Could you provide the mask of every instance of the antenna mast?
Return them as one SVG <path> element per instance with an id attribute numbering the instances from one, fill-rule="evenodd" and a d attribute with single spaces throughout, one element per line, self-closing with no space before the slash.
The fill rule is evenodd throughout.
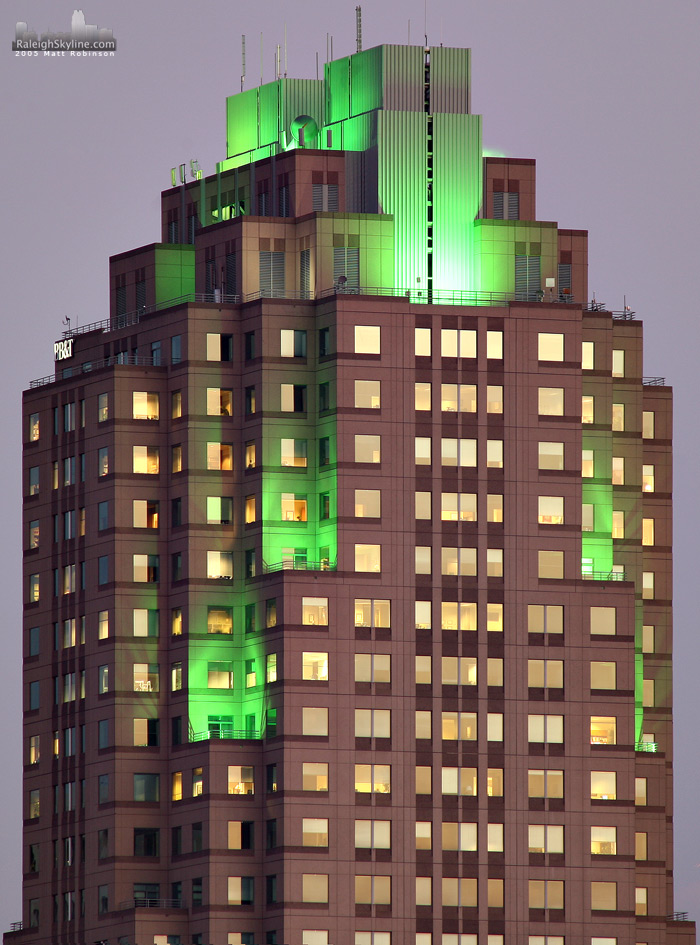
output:
<path id="1" fill-rule="evenodd" d="M 241 92 L 243 91 L 245 75 L 246 75 L 246 57 L 245 34 L 242 34 L 242 62 L 241 85 Z"/>
<path id="2" fill-rule="evenodd" d="M 285 21 L 284 28 L 284 77 L 287 78 L 287 25 Z"/>
<path id="3" fill-rule="evenodd" d="M 356 52 L 359 53 L 362 51 L 362 15 L 361 6 L 357 5 L 355 9 L 356 15 Z"/>

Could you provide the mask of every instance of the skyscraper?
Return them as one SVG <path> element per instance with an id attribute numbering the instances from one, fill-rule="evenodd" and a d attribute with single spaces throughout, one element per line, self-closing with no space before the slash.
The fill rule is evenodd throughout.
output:
<path id="1" fill-rule="evenodd" d="M 227 101 L 227 155 L 214 174 L 162 193 L 162 241 L 111 258 L 109 318 L 67 333 L 55 344 L 56 375 L 33 382 L 25 396 L 25 808 L 23 926 L 5 936 L 8 942 L 249 945 L 690 945 L 695 928 L 674 913 L 672 887 L 670 461 L 671 395 L 662 378 L 643 378 L 641 321 L 587 300 L 587 233 L 536 220 L 534 160 L 482 157 L 480 117 L 471 114 L 468 50 L 384 45 L 326 65 L 323 81 L 282 79 Z"/>

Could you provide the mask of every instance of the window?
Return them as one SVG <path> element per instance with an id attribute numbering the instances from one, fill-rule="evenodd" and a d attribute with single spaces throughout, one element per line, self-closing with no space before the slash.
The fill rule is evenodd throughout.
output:
<path id="1" fill-rule="evenodd" d="M 206 388 L 206 395 L 207 415 L 214 416 L 226 416 L 228 417 L 232 415 L 232 390 L 217 388 Z"/>
<path id="2" fill-rule="evenodd" d="M 133 472 L 137 474 L 146 474 L 155 475 L 159 473 L 159 448 L 150 446 L 133 446 Z"/>
<path id="3" fill-rule="evenodd" d="M 39 494 L 39 466 L 29 467 L 28 478 L 28 495 L 35 495 Z"/>
<path id="4" fill-rule="evenodd" d="M 476 385 L 441 384 L 441 410 L 448 412 L 476 412 L 477 406 L 477 390 Z"/>
<path id="5" fill-rule="evenodd" d="M 182 634 L 183 619 L 182 616 L 182 608 L 176 607 L 171 610 L 171 634 L 174 636 Z"/>
<path id="6" fill-rule="evenodd" d="M 157 583 L 159 580 L 159 556 L 147 554 L 133 554 L 133 582 L 142 582 Z"/>
<path id="7" fill-rule="evenodd" d="M 642 492 L 655 492 L 655 466 L 652 464 L 644 464 L 642 467 Z"/>
<path id="8" fill-rule="evenodd" d="M 40 525 L 38 520 L 34 520 L 29 522 L 28 537 L 28 549 L 39 548 L 40 529 Z"/>
<path id="9" fill-rule="evenodd" d="M 152 500 L 133 500 L 133 526 L 143 528 L 158 528 L 159 522 L 159 502 Z"/>
<path id="10" fill-rule="evenodd" d="M 563 743 L 564 739 L 564 718 L 560 715 L 537 715 L 533 714 L 528 716 L 528 741 L 532 743 Z"/>
<path id="11" fill-rule="evenodd" d="M 538 523 L 548 525 L 559 525 L 564 524 L 564 498 L 561 496 L 538 496 Z"/>
<path id="12" fill-rule="evenodd" d="M 612 376 L 618 378 L 625 377 L 625 353 L 624 349 L 612 349 Z"/>
<path id="13" fill-rule="evenodd" d="M 370 354 L 381 354 L 381 338 L 379 326 L 364 326 L 356 325 L 354 329 L 354 349 L 355 353 Z"/>
<path id="14" fill-rule="evenodd" d="M 237 795 L 253 795 L 255 791 L 254 776 L 254 768 L 251 766 L 228 765 L 228 794 Z"/>
<path id="15" fill-rule="evenodd" d="M 210 606 L 207 610 L 207 632 L 211 634 L 231 634 L 233 631 L 232 608 L 220 606 L 214 607 Z"/>
<path id="16" fill-rule="evenodd" d="M 642 518 L 642 546 L 653 546 L 655 543 L 655 522 L 654 518 Z"/>
<path id="17" fill-rule="evenodd" d="M 538 361 L 564 361 L 564 335 L 560 333 L 554 333 L 538 332 Z"/>
<path id="18" fill-rule="evenodd" d="M 612 406 L 612 432 L 620 432 L 625 430 L 625 405 L 613 403 Z"/>
<path id="19" fill-rule="evenodd" d="M 441 550 L 441 574 L 451 576 L 475 576 L 477 572 L 477 567 L 476 548 L 459 548 L 443 547 Z"/>
<path id="20" fill-rule="evenodd" d="M 364 517 L 377 518 L 381 517 L 381 494 L 380 490 L 355 490 L 354 497 L 354 513 L 356 517 Z"/>
<path id="21" fill-rule="evenodd" d="M 308 502 L 306 496 L 299 495 L 292 493 L 281 493 L 281 517 L 282 521 L 291 522 L 305 522 L 308 518 Z"/>
<path id="22" fill-rule="evenodd" d="M 530 659 L 528 662 L 528 687 L 537 688 L 563 688 L 564 683 L 563 676 L 563 661 L 557 660 Z"/>
<path id="23" fill-rule="evenodd" d="M 182 392 L 178 390 L 171 393 L 171 418 L 174 419 L 182 418 Z"/>
<path id="24" fill-rule="evenodd" d="M 414 497 L 414 510 L 416 519 L 428 520 L 432 518 L 432 494 L 429 492 L 415 492 Z"/>
<path id="25" fill-rule="evenodd" d="M 541 579 L 563 579 L 564 575 L 564 551 L 544 551 L 540 550 L 538 553 L 538 577 Z"/>
<path id="26" fill-rule="evenodd" d="M 591 881 L 591 910 L 617 910 L 617 883 L 613 882 L 607 882 Z"/>
<path id="27" fill-rule="evenodd" d="M 594 461 L 594 451 L 591 449 L 582 449 L 582 478 L 593 478 L 595 474 Z"/>
<path id="28" fill-rule="evenodd" d="M 635 860 L 642 861 L 646 860 L 648 856 L 648 834 L 645 832 L 635 832 Z"/>
<path id="29" fill-rule="evenodd" d="M 562 854 L 564 851 L 564 827 L 553 825 L 529 825 L 528 830 L 528 848 L 530 853 L 549 853 Z"/>
<path id="30" fill-rule="evenodd" d="M 486 334 L 486 343 L 487 358 L 492 359 L 503 359 L 503 331 L 489 330 Z"/>
<path id="31" fill-rule="evenodd" d="M 182 447 L 179 445 L 175 445 L 171 447 L 171 473 L 177 473 L 182 471 Z"/>
<path id="32" fill-rule="evenodd" d="M 476 741 L 477 737 L 477 713 L 473 712 L 447 712 L 443 711 L 441 715 L 442 740 L 455 740 Z"/>
<path id="33" fill-rule="evenodd" d="M 642 653 L 655 653 L 655 627 L 652 625 L 643 625 L 642 642 Z"/>
<path id="34" fill-rule="evenodd" d="M 372 875 L 355 875 L 355 901 L 356 905 L 364 904 L 383 905 L 391 905 L 391 876 Z"/>
<path id="35" fill-rule="evenodd" d="M 234 689 L 234 676 L 231 662 L 223 661 L 209 661 L 207 664 L 207 687 L 210 689 Z"/>
<path id="36" fill-rule="evenodd" d="M 381 383 L 377 380 L 355 380 L 354 385 L 354 406 L 357 408 L 379 408 L 381 405 Z"/>
<path id="37" fill-rule="evenodd" d="M 588 341 L 582 341 L 582 370 L 593 370 L 595 362 L 595 343 Z"/>
<path id="38" fill-rule="evenodd" d="M 134 794 L 134 801 L 139 802 L 159 802 L 160 798 L 160 775 L 151 773 L 135 773 L 133 776 Z"/>
<path id="39" fill-rule="evenodd" d="M 354 655 L 354 678 L 355 682 L 377 683 L 391 683 L 391 656 L 387 654 L 365 654 L 359 653 Z"/>
<path id="40" fill-rule="evenodd" d="M 357 463 L 380 463 L 381 459 L 381 437 L 378 435 L 356 434 L 354 437 L 354 461 Z"/>
<path id="41" fill-rule="evenodd" d="M 612 538 L 625 538 L 625 513 L 621 510 L 613 510 L 612 515 Z M 593 530 L 593 512 L 594 506 L 590 506 L 591 510 L 591 526 L 589 530 Z"/>
<path id="42" fill-rule="evenodd" d="M 207 360 L 212 361 L 232 361 L 232 334 L 207 333 L 206 340 L 206 350 Z"/>
<path id="43" fill-rule="evenodd" d="M 106 392 L 98 395 L 98 411 L 97 416 L 98 422 L 105 422 L 109 417 L 109 396 Z"/>
<path id="44" fill-rule="evenodd" d="M 614 690 L 617 688 L 616 671 L 617 666 L 616 662 L 596 661 L 590 661 L 590 689 Z"/>
<path id="45" fill-rule="evenodd" d="M 302 439 L 287 439 L 283 438 L 281 441 L 281 466 L 292 466 L 307 467 L 307 441 Z M 255 466 L 254 451 L 254 444 L 252 464 L 248 462 L 249 457 L 246 449 L 246 468 L 251 468 Z"/>
<path id="46" fill-rule="evenodd" d="M 459 768 L 453 767 L 443 767 L 441 770 L 441 792 L 446 795 L 469 796 L 477 796 L 477 769 L 472 767 Z"/>
<path id="47" fill-rule="evenodd" d="M 328 626 L 328 598 L 324 597 L 306 597 L 302 599 L 302 623 L 308 625 Z"/>
<path id="48" fill-rule="evenodd" d="M 154 663 L 133 663 L 133 690 L 137 692 L 159 692 L 159 665 Z"/>
<path id="49" fill-rule="evenodd" d="M 328 847 L 328 819 L 316 818 L 302 818 L 302 846 L 307 847 Z"/>
<path id="50" fill-rule="evenodd" d="M 207 524 L 231 524 L 233 513 L 233 499 L 230 497 L 207 496 Z"/>
<path id="51" fill-rule="evenodd" d="M 381 545 L 377 544 L 355 544 L 355 571 L 360 572 L 379 572 L 381 569 Z"/>
<path id="52" fill-rule="evenodd" d="M 617 855 L 617 831 L 616 827 L 602 826 L 590 826 L 590 853 L 596 855 Z"/>
<path id="53" fill-rule="evenodd" d="M 442 905 L 447 906 L 475 907 L 478 905 L 477 890 L 477 878 L 470 878 L 443 877 L 441 883 Z M 418 883 L 421 878 L 417 878 Z"/>
<path id="54" fill-rule="evenodd" d="M 415 455 L 415 463 L 418 465 L 431 465 L 431 444 L 432 442 L 431 437 L 415 437 L 415 443 L 414 447 Z"/>
<path id="55" fill-rule="evenodd" d="M 477 466 L 477 443 L 476 439 L 465 439 L 441 438 L 441 459 L 442 465 L 449 466 Z"/>
<path id="56" fill-rule="evenodd" d="M 303 330 L 281 329 L 280 334 L 280 353 L 281 357 L 290 358 L 298 357 L 303 358 L 307 356 L 307 332 Z"/>
<path id="57" fill-rule="evenodd" d="M 443 685 L 477 685 L 477 662 L 476 657 L 447 657 L 443 656 L 441 659 L 441 681 Z"/>
<path id="58" fill-rule="evenodd" d="M 655 599 L 655 572 L 649 571 L 644 571 L 642 574 L 642 599 Z"/>
<path id="59" fill-rule="evenodd" d="M 490 413 L 502 414 L 504 401 L 503 398 L 503 387 L 495 385 L 488 385 L 486 389 L 487 393 L 487 412 Z"/>
<path id="60" fill-rule="evenodd" d="M 504 463 L 503 458 L 503 440 L 487 439 L 486 444 L 487 468 L 503 468 Z"/>
<path id="61" fill-rule="evenodd" d="M 97 473 L 98 477 L 103 477 L 108 475 L 109 471 L 109 451 L 107 447 L 98 449 L 98 471 Z"/>
<path id="62" fill-rule="evenodd" d="M 441 519 L 444 521 L 477 521 L 477 496 L 473 493 L 441 493 Z"/>
<path id="63" fill-rule="evenodd" d="M 477 823 L 467 823 L 443 822 L 441 826 L 441 850 L 467 852 L 476 852 L 478 848 L 478 838 Z"/>
<path id="64" fill-rule="evenodd" d="M 159 420 L 159 393 L 143 392 L 134 391 L 132 395 L 132 415 L 133 419 L 149 420 Z"/>
<path id="65" fill-rule="evenodd" d="M 564 444 L 560 442 L 539 441 L 538 446 L 538 468 L 541 470 L 545 469 L 560 470 L 564 470 Z"/>
<path id="66" fill-rule="evenodd" d="M 98 693 L 103 694 L 109 692 L 109 668 L 106 664 L 98 667 Z"/>
<path id="67" fill-rule="evenodd" d="M 564 882 L 553 880 L 528 880 L 528 900 L 530 909 L 564 909 Z"/>
<path id="68" fill-rule="evenodd" d="M 210 579 L 218 579 L 231 580 L 233 576 L 233 552 L 207 551 L 207 577 Z"/>
<path id="69" fill-rule="evenodd" d="M 355 793 L 374 793 L 387 794 L 391 792 L 391 766 L 384 764 L 355 764 L 354 773 Z M 326 786 L 323 790 L 327 790 Z"/>
<path id="70" fill-rule="evenodd" d="M 563 798 L 564 794 L 564 774 L 562 770 L 550 769 L 528 769 L 528 796 L 531 798 Z"/>
<path id="71" fill-rule="evenodd" d="M 590 774 L 590 795 L 591 799 L 602 800 L 615 800 L 617 797 L 617 774 L 613 771 L 604 771 L 592 770 Z"/>
<path id="72" fill-rule="evenodd" d="M 254 902 L 254 878 L 246 876 L 228 876 L 228 903 L 231 905 L 252 905 Z"/>
<path id="73" fill-rule="evenodd" d="M 383 709 L 356 709 L 354 711 L 354 730 L 356 738 L 391 738 L 391 711 Z"/>
<path id="74" fill-rule="evenodd" d="M 559 388 L 538 387 L 538 412 L 540 416 L 564 416 L 564 388 Z"/>
<path id="75" fill-rule="evenodd" d="M 302 734 L 306 736 L 317 736 L 328 737 L 328 709 L 320 707 L 302 707 Z"/>
<path id="76" fill-rule="evenodd" d="M 233 469 L 233 448 L 231 444 L 216 442 L 207 442 L 207 469 L 214 470 L 228 471 Z"/>
<path id="77" fill-rule="evenodd" d="M 431 400 L 431 382 L 416 382 L 414 390 L 414 406 L 416 411 L 429 411 L 432 409 Z"/>
<path id="78" fill-rule="evenodd" d="M 314 681 L 328 681 L 328 652 L 303 651 L 302 656 L 302 679 Z"/>
<path id="79" fill-rule="evenodd" d="M 613 485 L 624 485 L 625 481 L 625 462 L 624 457 L 613 456 L 612 461 L 611 476 Z"/>
<path id="80" fill-rule="evenodd" d="M 414 337 L 415 355 L 430 357 L 431 355 L 431 330 L 428 328 L 414 328 Z"/>
<path id="81" fill-rule="evenodd" d="M 616 732 L 616 717 L 591 716 L 590 721 L 590 745 L 613 745 L 617 743 Z"/>
<path id="82" fill-rule="evenodd" d="M 655 411 L 642 411 L 642 437 L 645 439 L 655 439 Z"/>
<path id="83" fill-rule="evenodd" d="M 280 384 L 280 410 L 283 412 L 306 412 L 307 408 L 307 386 L 296 384 Z M 251 413 L 256 412 L 251 409 Z"/>

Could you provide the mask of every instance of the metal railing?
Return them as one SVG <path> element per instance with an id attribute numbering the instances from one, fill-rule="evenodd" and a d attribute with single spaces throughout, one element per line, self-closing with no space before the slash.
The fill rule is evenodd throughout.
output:
<path id="1" fill-rule="evenodd" d="M 689 913 L 687 912 L 672 912 L 674 913 L 667 914 L 664 918 L 668 921 L 687 921 Z"/>
<path id="2" fill-rule="evenodd" d="M 648 386 L 665 386 L 666 382 L 665 377 L 643 377 L 642 381 L 643 385 Z"/>
<path id="3" fill-rule="evenodd" d="M 95 360 L 83 363 L 79 368 L 65 368 L 59 373 L 30 381 L 30 388 L 38 388 L 62 380 L 66 380 L 106 367 L 118 365 L 143 366 L 167 366 L 167 360 L 157 356 L 136 356 L 125 353 L 117 354 L 104 359 Z"/>
<path id="4" fill-rule="evenodd" d="M 320 561 L 296 560 L 285 560 L 280 562 L 270 563 L 263 561 L 262 566 L 262 573 L 272 573 L 284 570 L 325 571 L 337 571 L 337 560 L 332 562 L 327 559 Z"/>
<path id="5" fill-rule="evenodd" d="M 200 732 L 190 732 L 189 738 L 190 742 L 210 741 L 219 740 L 261 740 L 263 737 L 263 731 L 258 729 L 236 729 L 223 727 L 219 730 L 208 730 Z"/>
<path id="6" fill-rule="evenodd" d="M 503 305 L 511 301 L 532 302 L 559 302 L 565 304 L 575 303 L 573 295 L 546 295 L 544 290 L 533 292 L 502 292 L 492 291 L 436 289 L 430 290 L 426 288 L 389 287 L 336 285 L 331 288 L 321 290 L 318 294 L 319 298 L 337 295 L 361 295 L 404 298 L 411 304 L 441 304 L 491 306 Z"/>
<path id="7" fill-rule="evenodd" d="M 9 931 L 20 931 L 24 928 L 22 920 L 18 922 L 14 922 L 10 924 L 10 928 Z"/>
<path id="8" fill-rule="evenodd" d="M 126 910 L 142 908 L 167 909 L 181 909 L 186 908 L 186 904 L 184 900 L 180 899 L 141 898 L 140 898 L 123 901 L 119 904 L 119 910 Z"/>
<path id="9" fill-rule="evenodd" d="M 658 749 L 658 742 L 653 742 L 642 741 L 635 744 L 635 750 L 641 752 L 653 753 L 657 753 Z"/>
<path id="10" fill-rule="evenodd" d="M 585 307 L 585 311 L 609 313 L 614 319 L 623 320 L 634 320 L 636 313 L 628 305 L 622 310 L 612 310 L 607 307 L 606 303 L 592 299 Z"/>
<path id="11" fill-rule="evenodd" d="M 625 571 L 586 571 L 581 573 L 581 578 L 585 580 L 610 581 L 626 581 Z"/>
<path id="12" fill-rule="evenodd" d="M 81 334 L 97 331 L 108 332 L 138 324 L 143 317 L 165 309 L 188 303 L 204 303 L 237 304 L 241 301 L 240 295 L 222 293 L 219 289 L 212 292 L 204 293 L 190 293 L 147 306 L 143 306 L 134 311 L 117 315 L 103 320 L 90 323 L 63 332 L 63 338 L 71 338 Z"/>

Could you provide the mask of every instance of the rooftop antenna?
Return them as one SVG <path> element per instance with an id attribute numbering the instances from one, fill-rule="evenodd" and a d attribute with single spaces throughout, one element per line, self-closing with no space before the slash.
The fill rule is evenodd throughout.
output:
<path id="1" fill-rule="evenodd" d="M 327 45 L 326 54 L 326 62 L 328 62 L 330 58 L 329 51 L 330 46 L 329 45 L 329 37 L 330 35 L 327 31 L 326 38 L 326 47 Z"/>
<path id="2" fill-rule="evenodd" d="M 316 79 L 318 82 L 319 78 L 319 54 L 317 50 L 316 55 Z"/>
<path id="3" fill-rule="evenodd" d="M 355 9 L 356 15 L 356 52 L 359 53 L 362 51 L 362 15 L 361 6 L 357 5 Z"/>
<path id="4" fill-rule="evenodd" d="M 334 57 L 333 52 L 333 35 L 331 35 L 330 38 L 330 54 L 331 60 L 332 62 Z"/>
<path id="5" fill-rule="evenodd" d="M 241 85 L 241 91 L 243 91 L 244 85 L 244 81 L 246 73 L 246 61 L 245 34 L 242 34 L 242 62 Z"/>
<path id="6" fill-rule="evenodd" d="M 279 80 L 280 76 L 280 45 L 279 42 L 276 46 L 275 69 L 275 80 Z"/>
<path id="7" fill-rule="evenodd" d="M 284 28 L 284 77 L 287 78 L 287 25 L 285 21 Z"/>
<path id="8" fill-rule="evenodd" d="M 263 81 L 263 34 L 261 31 L 260 36 L 260 84 L 262 87 Z"/>
<path id="9" fill-rule="evenodd" d="M 428 47 L 427 26 L 427 0 L 424 0 L 424 30 L 425 46 Z"/>
<path id="10" fill-rule="evenodd" d="M 410 45 L 411 24 L 411 22 L 410 17 L 408 20 L 408 45 Z"/>

